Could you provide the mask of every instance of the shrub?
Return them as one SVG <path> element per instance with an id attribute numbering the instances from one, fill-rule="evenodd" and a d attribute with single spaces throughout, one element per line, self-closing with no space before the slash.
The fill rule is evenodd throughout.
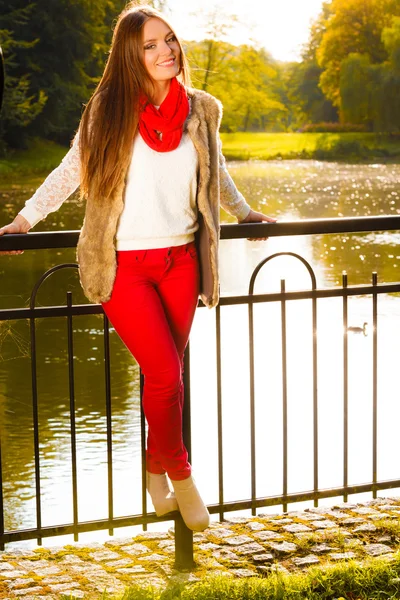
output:
<path id="1" fill-rule="evenodd" d="M 366 126 L 361 124 L 342 123 L 334 122 L 323 122 L 319 123 L 313 123 L 307 124 L 302 127 L 298 131 L 302 133 L 311 133 L 328 132 L 337 133 L 360 132 L 366 132 L 367 130 Z"/>
<path id="2" fill-rule="evenodd" d="M 339 159 L 364 158 L 369 155 L 368 149 L 358 140 L 347 140 L 339 139 L 330 148 L 318 147 L 314 153 L 314 157 L 319 160 L 324 159 Z"/>

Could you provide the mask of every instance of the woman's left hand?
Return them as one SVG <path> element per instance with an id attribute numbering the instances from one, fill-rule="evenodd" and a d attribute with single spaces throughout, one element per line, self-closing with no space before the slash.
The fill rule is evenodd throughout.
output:
<path id="1" fill-rule="evenodd" d="M 238 222 L 242 224 L 243 223 L 260 222 L 264 222 L 275 223 L 277 220 L 273 218 L 263 214 L 263 213 L 250 210 L 250 212 L 247 217 L 243 220 Z M 255 241 L 266 240 L 269 238 L 267 237 L 263 237 L 261 238 L 246 238 L 250 241 Z"/>

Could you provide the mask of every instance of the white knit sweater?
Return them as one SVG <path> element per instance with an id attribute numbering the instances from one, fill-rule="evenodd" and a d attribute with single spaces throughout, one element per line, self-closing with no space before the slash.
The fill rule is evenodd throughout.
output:
<path id="1" fill-rule="evenodd" d="M 131 162 L 129 167 L 125 193 L 124 207 L 118 223 L 116 235 L 116 250 L 161 248 L 184 244 L 194 239 L 194 232 L 198 229 L 196 197 L 198 160 L 197 153 L 188 133 L 184 131 L 180 144 L 175 150 L 168 152 L 158 152 L 150 148 L 138 132 L 135 138 Z M 74 143 L 57 168 L 53 170 L 31 198 L 26 201 L 23 209 L 19 212 L 33 227 L 50 213 L 56 211 L 69 196 L 78 188 L 80 182 L 79 131 Z M 221 201 L 221 206 L 230 214 L 242 221 L 248 214 L 251 208 L 236 189 L 232 201 L 228 203 Z M 221 164 L 226 173 L 227 185 L 235 187 L 226 169 L 224 158 Z"/>

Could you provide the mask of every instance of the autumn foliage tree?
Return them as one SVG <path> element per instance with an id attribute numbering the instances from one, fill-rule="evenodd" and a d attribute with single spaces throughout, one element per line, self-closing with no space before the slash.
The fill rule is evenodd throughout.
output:
<path id="1" fill-rule="evenodd" d="M 224 108 L 222 131 L 262 131 L 273 128 L 273 123 L 278 123 L 287 110 L 281 99 L 279 92 L 279 69 L 276 62 L 265 49 L 249 45 L 234 46 L 226 41 L 227 34 L 237 21 L 237 16 L 221 12 L 220 7 L 202 15 L 205 39 L 198 41 L 186 41 L 185 46 L 191 68 L 193 85 L 214 95 L 222 101 Z"/>
<path id="2" fill-rule="evenodd" d="M 400 130 L 400 37 L 400 17 L 393 17 L 391 27 L 384 28 L 382 32 L 382 41 L 388 58 L 380 64 L 373 64 L 368 54 L 352 53 L 342 62 L 340 78 L 340 92 L 341 110 L 343 118 L 352 122 L 366 124 L 370 130 L 391 132 Z"/>
<path id="3" fill-rule="evenodd" d="M 321 75 L 323 71 L 317 60 L 317 52 L 327 28 L 327 22 L 332 13 L 331 2 L 324 2 L 319 15 L 311 25 L 308 41 L 303 45 L 300 63 L 294 62 L 289 64 L 285 69 L 285 78 L 288 98 L 290 103 L 289 109 L 294 112 L 294 120 L 300 124 L 307 123 L 330 122 L 339 120 L 337 110 L 332 103 L 324 94 L 319 84 Z"/>
<path id="4" fill-rule="evenodd" d="M 389 57 L 382 36 L 383 30 L 391 25 L 393 16 L 400 16 L 400 4 L 398 0 L 332 0 L 330 7 L 331 14 L 325 22 L 325 29 L 316 53 L 318 63 L 322 70 L 320 81 L 321 88 L 326 97 L 341 110 L 341 102 L 340 85 L 342 64 L 352 54 L 362 55 L 372 64 L 381 64 Z"/>

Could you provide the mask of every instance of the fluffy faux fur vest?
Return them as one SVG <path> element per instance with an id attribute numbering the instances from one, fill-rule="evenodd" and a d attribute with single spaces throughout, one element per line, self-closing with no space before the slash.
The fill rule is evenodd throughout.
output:
<path id="1" fill-rule="evenodd" d="M 218 133 L 222 115 L 222 106 L 220 101 L 204 91 L 186 88 L 191 100 L 191 112 L 186 122 L 185 127 L 189 134 L 198 153 L 199 165 L 197 200 L 199 228 L 195 234 L 200 262 L 200 291 L 201 299 L 207 307 L 211 308 L 217 305 L 219 300 L 218 252 L 219 236 L 220 194 Z M 81 285 L 86 297 L 93 303 L 105 302 L 110 299 L 116 274 L 116 253 L 114 241 L 119 219 L 124 207 L 124 196 L 127 173 L 124 173 L 121 185 L 117 187 L 107 202 L 100 197 L 87 197 L 85 216 L 77 245 L 77 257 Z"/>

